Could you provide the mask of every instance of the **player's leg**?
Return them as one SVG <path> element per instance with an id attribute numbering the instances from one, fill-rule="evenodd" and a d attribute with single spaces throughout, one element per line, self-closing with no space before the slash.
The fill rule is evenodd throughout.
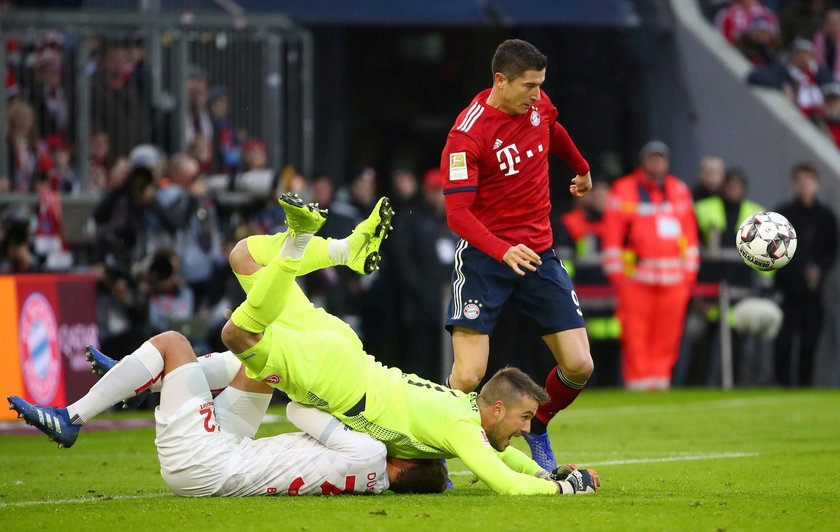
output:
<path id="1" fill-rule="evenodd" d="M 449 304 L 446 327 L 451 332 L 454 357 L 453 367 L 447 382 L 448 386 L 468 393 L 477 388 L 486 372 L 489 354 L 489 337 L 498 319 L 503 304 L 516 287 L 518 276 L 506 265 L 500 263 L 461 240 L 456 249 L 455 267 L 452 277 L 452 298 Z"/>
<path id="2" fill-rule="evenodd" d="M 453 327 L 452 336 L 454 359 L 452 370 L 447 382 L 447 386 L 468 393 L 476 389 L 486 372 L 489 355 L 489 335 L 473 330 L 460 327 Z"/>
<path id="3" fill-rule="evenodd" d="M 161 474 L 165 482 L 175 494 L 185 496 L 210 496 L 217 492 L 229 474 L 230 459 L 238 440 L 221 428 L 216 419 L 216 413 L 210 387 L 186 339 L 180 335 L 169 336 L 170 343 L 161 349 L 164 356 L 163 382 L 159 406 L 155 409 L 156 432 L 155 444 L 157 448 Z"/>
<path id="4" fill-rule="evenodd" d="M 109 370 L 82 398 L 65 408 L 54 408 L 31 405 L 19 398 L 13 396 L 9 397 L 10 407 L 18 411 L 19 415 L 57 441 L 60 447 L 70 447 L 75 442 L 81 425 L 116 404 L 145 390 L 161 377 L 167 366 L 176 367 L 186 361 L 195 361 L 195 356 L 189 343 L 182 335 L 173 331 L 168 331 L 152 338 Z"/>
<path id="5" fill-rule="evenodd" d="M 246 376 L 244 368 L 240 363 L 240 369 L 230 383 L 215 399 L 216 418 L 219 424 L 223 429 L 240 437 L 254 438 L 272 398 L 273 390 L 268 384 L 251 379 Z"/>
<path id="6" fill-rule="evenodd" d="M 363 275 L 368 274 L 377 269 L 380 258 L 379 249 L 383 240 L 387 237 L 392 229 L 390 224 L 394 213 L 390 201 L 387 197 L 382 197 L 374 207 L 368 218 L 357 225 L 349 236 L 342 239 L 312 237 L 302 257 L 298 275 L 303 275 L 319 269 L 337 265 L 345 265 Z M 229 261 L 233 270 L 247 294 L 259 275 L 260 269 L 268 264 L 280 251 L 288 233 L 284 232 L 273 235 L 257 235 L 244 239 L 237 243 L 230 255 Z"/>
<path id="7" fill-rule="evenodd" d="M 532 456 L 545 470 L 552 470 L 556 465 L 547 432 L 547 425 L 559 411 L 569 406 L 578 396 L 586 384 L 594 368 L 581 309 L 569 275 L 552 250 L 540 253 L 542 263 L 533 274 L 527 274 L 512 297 L 519 311 L 529 317 L 535 324 L 538 331 L 558 364 L 548 372 L 544 386 L 550 398 L 548 402 L 541 404 L 531 424 L 531 432 L 525 436 L 532 452 Z"/>
<path id="8" fill-rule="evenodd" d="M 295 277 L 300 268 L 301 258 L 314 234 L 323 224 L 326 219 L 326 213 L 292 195 L 282 195 L 280 202 L 286 213 L 289 233 L 278 253 L 260 270 L 260 274 L 247 294 L 246 299 L 234 312 L 222 331 L 222 340 L 251 371 L 258 372 L 265 366 L 271 346 L 271 330 L 268 326 L 275 321 L 286 306 L 295 285 Z"/>
<path id="9" fill-rule="evenodd" d="M 538 412 L 538 420 L 547 424 L 559 410 L 564 409 L 572 403 L 583 389 L 594 369 L 594 364 L 590 353 L 588 336 L 585 328 L 576 328 L 542 336 L 542 338 L 554 356 L 557 366 L 550 371 L 546 380 L 546 389 L 549 393 L 551 400 L 541 406 Z"/>

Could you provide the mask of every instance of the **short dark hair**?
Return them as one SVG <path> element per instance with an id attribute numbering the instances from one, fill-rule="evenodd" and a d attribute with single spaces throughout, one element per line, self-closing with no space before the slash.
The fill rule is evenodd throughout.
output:
<path id="1" fill-rule="evenodd" d="M 820 176 L 818 169 L 813 164 L 806 162 L 800 162 L 794 166 L 791 172 L 791 179 L 794 180 L 797 178 L 800 173 L 808 173 L 812 175 L 815 179 L 819 180 Z"/>
<path id="2" fill-rule="evenodd" d="M 549 394 L 526 374 L 517 368 L 508 366 L 495 373 L 484 385 L 481 390 L 478 398 L 485 404 L 492 404 L 499 400 L 505 403 L 511 404 L 525 396 L 531 397 L 541 404 L 549 401 Z"/>
<path id="3" fill-rule="evenodd" d="M 416 494 L 431 493 L 441 493 L 445 491 L 446 482 L 448 475 L 445 467 L 440 459 L 417 459 L 417 464 L 413 467 L 403 469 L 391 483 L 389 489 L 397 493 L 412 493 Z"/>
<path id="4" fill-rule="evenodd" d="M 523 40 L 517 39 L 508 39 L 500 44 L 495 51 L 491 64 L 492 74 L 502 73 L 511 81 L 523 75 L 524 72 L 529 70 L 540 71 L 546 68 L 547 58 L 533 45 Z"/>

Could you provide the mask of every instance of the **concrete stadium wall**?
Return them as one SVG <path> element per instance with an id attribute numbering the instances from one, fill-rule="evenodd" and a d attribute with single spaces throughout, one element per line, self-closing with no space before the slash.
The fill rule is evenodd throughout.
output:
<path id="1" fill-rule="evenodd" d="M 729 164 L 744 167 L 750 179 L 749 197 L 770 208 L 790 197 L 789 174 L 791 168 L 800 161 L 808 161 L 816 165 L 822 173 L 821 199 L 840 214 L 840 150 L 777 91 L 746 86 L 745 80 L 750 68 L 748 61 L 722 39 L 716 31 L 703 17 L 694 1 L 680 0 L 664 0 L 672 18 L 678 71 L 690 120 L 680 120 L 691 129 L 683 133 L 681 141 L 691 139 L 695 147 L 683 149 L 682 166 L 693 163 L 692 170 L 697 167 L 700 156 L 707 154 L 721 155 Z M 840 386 L 840 275 L 836 266 L 829 277 L 825 295 L 828 313 L 817 361 L 818 383 L 823 386 Z"/>

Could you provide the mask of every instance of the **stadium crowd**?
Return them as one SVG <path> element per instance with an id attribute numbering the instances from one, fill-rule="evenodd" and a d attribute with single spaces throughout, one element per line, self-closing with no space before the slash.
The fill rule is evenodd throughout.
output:
<path id="1" fill-rule="evenodd" d="M 158 128 L 167 118 L 147 120 L 163 111 L 150 107 L 143 40 L 108 41 L 91 37 L 72 44 L 60 33 L 49 33 L 31 42 L 6 41 L 7 160 L 0 174 L 0 198 L 9 193 L 37 194 L 38 200 L 32 208 L 15 201 L 1 201 L 0 274 L 82 270 L 96 276 L 100 343 L 105 353 L 128 353 L 153 334 L 174 328 L 184 333 L 199 352 L 221 351 L 220 332 L 230 313 L 245 297 L 226 262 L 234 243 L 249 235 L 274 233 L 282 228 L 283 215 L 274 198 L 284 192 L 295 192 L 331 211 L 321 236 L 342 238 L 367 216 L 380 194 L 388 193 L 396 211 L 393 236 L 384 244 L 382 270 L 364 278 L 338 267 L 321 270 L 301 280 L 310 298 L 350 324 L 361 334 L 367 348 L 382 362 L 434 379 L 440 378 L 444 307 L 457 239 L 446 224 L 440 170 L 394 167 L 384 176 L 372 168 L 362 168 L 349 179 L 326 175 L 302 176 L 292 168 L 268 169 L 265 144 L 232 122 L 227 89 L 215 85 L 197 65 L 188 73 L 188 116 L 182 152 L 172 153 L 168 128 Z M 734 287 L 735 302 L 758 298 L 788 312 L 786 320 L 803 307 L 816 312 L 812 320 L 784 325 L 779 344 L 800 346 L 800 372 L 780 364 L 767 374 L 758 374 L 749 356 L 757 350 L 736 337 L 736 383 L 806 385 L 812 383 L 811 362 L 819 331 L 822 283 L 836 253 L 836 241 L 818 247 L 810 236 L 818 225 L 837 227 L 832 214 L 815 199 L 820 175 L 807 163 L 792 169 L 794 201 L 770 207 L 789 214 L 801 238 L 796 261 L 774 277 L 754 275 L 739 262 L 731 236 L 747 211 L 761 208 L 747 199 L 747 173 L 711 155 L 701 161 L 693 196 L 701 252 L 700 285 L 725 280 Z M 840 56 L 840 9 L 818 1 L 778 2 L 779 15 L 754 0 L 707 3 L 724 37 L 735 45 L 757 66 L 750 81 L 779 87 L 820 127 L 840 139 Z M 593 192 L 553 218 L 556 248 L 573 271 L 587 321 L 596 368 L 591 385 L 622 385 L 621 352 L 627 340 L 609 296 L 610 274 L 603 269 L 602 239 L 615 240 L 604 220 L 609 198 L 619 193 L 612 184 L 625 173 L 621 166 L 644 167 L 654 156 L 669 161 L 667 144 L 651 143 L 628 165 L 603 163 L 593 173 Z M 689 304 L 686 333 L 673 378 L 642 389 L 720 382 L 712 324 L 721 318 L 713 297 L 695 291 Z M 75 101 L 68 75 L 68 46 L 86 46 L 92 102 L 88 161 L 74 161 Z M 72 248 L 65 239 L 61 197 L 82 194 L 97 197 L 91 216 L 96 226 L 92 245 Z M 249 183 L 263 183 L 262 191 L 232 202 L 226 193 Z M 751 330 L 742 324 L 748 342 L 769 342 L 779 331 Z M 503 318 L 499 337 L 520 337 L 518 323 Z M 530 343 L 506 340 L 505 350 L 521 349 Z M 86 164 L 88 179 L 81 183 L 74 169 Z"/>

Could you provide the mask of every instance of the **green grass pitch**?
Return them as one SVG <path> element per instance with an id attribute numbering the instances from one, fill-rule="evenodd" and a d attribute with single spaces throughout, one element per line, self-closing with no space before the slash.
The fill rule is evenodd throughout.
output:
<path id="1" fill-rule="evenodd" d="M 0 530 L 220 530 L 330 531 L 377 530 L 614 530 L 794 530 L 803 531 L 840 530 L 840 391 L 738 391 L 692 390 L 645 394 L 590 390 L 549 426 L 558 460 L 598 468 L 603 485 L 599 494 L 588 496 L 497 496 L 466 472 L 458 459 L 448 462 L 457 489 L 441 495 L 428 496 L 326 497 L 264 497 L 244 499 L 184 499 L 171 495 L 159 476 L 151 428 L 84 433 L 72 449 L 58 449 L 42 435 L 2 435 L 0 443 Z M 292 430 L 289 423 L 273 423 L 262 426 L 260 436 Z M 133 412 L 121 417 L 151 415 Z"/>

